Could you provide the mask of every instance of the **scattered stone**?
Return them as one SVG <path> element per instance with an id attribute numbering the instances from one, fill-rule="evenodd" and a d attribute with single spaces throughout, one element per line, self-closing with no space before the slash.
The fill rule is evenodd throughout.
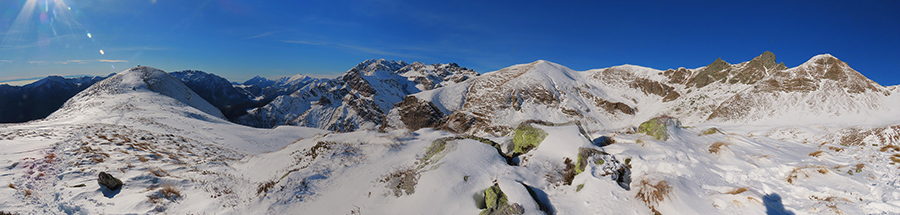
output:
<path id="1" fill-rule="evenodd" d="M 111 190 L 117 190 L 123 186 L 123 184 L 120 180 L 105 172 L 100 172 L 98 176 L 98 183 L 104 186 L 105 186 Z"/>

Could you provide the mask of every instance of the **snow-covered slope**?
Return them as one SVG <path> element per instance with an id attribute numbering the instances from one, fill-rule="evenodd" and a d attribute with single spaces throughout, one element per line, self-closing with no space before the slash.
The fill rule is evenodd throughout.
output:
<path id="1" fill-rule="evenodd" d="M 362 128 L 373 128 L 382 123 L 384 114 L 407 95 L 426 89 L 442 86 L 448 82 L 461 81 L 478 74 L 454 64 L 438 65 L 426 65 L 419 63 L 409 64 L 381 59 L 365 61 L 333 80 L 316 80 L 289 95 L 280 96 L 265 106 L 250 111 L 248 115 L 238 121 L 243 124 L 258 127 L 271 127 L 279 125 L 297 125 L 339 131 L 350 131 Z"/>
<path id="2" fill-rule="evenodd" d="M 0 161 L 5 168 L 0 169 L 0 179 L 10 187 L 0 191 L 0 210 L 25 214 L 54 214 L 145 213 L 165 210 L 173 206 L 178 213 L 198 212 L 195 208 L 217 207 L 229 202 L 218 200 L 206 190 L 212 181 L 203 175 L 229 174 L 227 162 L 234 162 L 249 155 L 278 150 L 300 138 L 310 137 L 326 131 L 299 127 L 287 127 L 272 129 L 257 129 L 230 123 L 212 106 L 172 76 L 160 70 L 147 67 L 136 67 L 120 73 L 96 84 L 73 97 L 60 109 L 44 120 L 18 124 L 5 124 L 0 127 L 0 147 L 4 148 Z M 121 190 L 112 191 L 96 183 L 98 172 L 108 172 L 126 183 Z M 177 198 L 163 194 L 168 187 L 184 194 Z"/>
<path id="3" fill-rule="evenodd" d="M 583 73 L 576 72 L 561 65 L 546 61 L 537 61 L 532 63 L 517 65 L 483 75 L 458 84 L 416 94 L 419 99 L 433 104 L 441 110 L 447 117 L 442 127 L 453 131 L 465 133 L 490 133 L 496 135 L 503 135 L 512 130 L 516 124 L 525 120 L 534 119 L 560 123 L 575 120 L 580 120 L 594 127 L 613 124 L 634 114 L 634 102 L 615 95 L 609 95 L 609 91 L 594 84 L 583 81 Z M 391 115 L 392 119 L 400 116 Z M 399 120 L 388 120 L 395 122 Z M 627 124 L 616 124 L 622 126 Z M 397 125 L 390 126 L 401 127 Z"/>

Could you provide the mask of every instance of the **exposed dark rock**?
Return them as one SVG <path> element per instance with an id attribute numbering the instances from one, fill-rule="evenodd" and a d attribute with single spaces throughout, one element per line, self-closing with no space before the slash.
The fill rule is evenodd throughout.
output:
<path id="1" fill-rule="evenodd" d="M 105 172 L 100 172 L 98 176 L 98 183 L 110 189 L 111 190 L 116 190 L 120 189 L 123 185 L 124 184 L 120 180 Z"/>
<path id="2" fill-rule="evenodd" d="M 674 87 L 661 83 L 647 79 L 642 78 L 638 78 L 631 82 L 630 86 L 641 90 L 646 94 L 654 94 L 663 97 L 663 102 L 667 102 L 672 101 L 680 97 L 680 94 L 676 91 Z"/>
<path id="3" fill-rule="evenodd" d="M 406 96 L 402 102 L 395 104 L 394 108 L 398 109 L 399 111 L 401 121 L 405 124 L 407 128 L 414 131 L 423 128 L 435 127 L 440 125 L 443 114 L 432 102 L 419 100 L 414 96 Z"/>

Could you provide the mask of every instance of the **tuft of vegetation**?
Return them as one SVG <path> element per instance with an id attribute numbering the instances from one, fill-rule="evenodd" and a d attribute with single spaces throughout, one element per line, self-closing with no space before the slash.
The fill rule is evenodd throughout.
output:
<path id="1" fill-rule="evenodd" d="M 17 189 L 15 185 L 13 183 L 9 183 L 8 186 L 9 188 L 13 189 Z"/>
<path id="2" fill-rule="evenodd" d="M 575 166 L 570 158 L 566 157 L 564 161 L 565 167 L 564 171 L 562 173 L 564 185 L 571 185 L 571 183 L 576 175 L 576 170 Z"/>
<path id="3" fill-rule="evenodd" d="M 7 212 L 3 211 L 0 211 L 0 215 L 19 215 L 16 213 Z"/>
<path id="4" fill-rule="evenodd" d="M 165 184 L 160 186 L 157 192 L 151 194 L 146 197 L 148 197 L 148 201 L 154 204 L 161 204 L 165 203 L 161 200 L 168 200 L 174 202 L 183 197 L 181 192 L 175 185 L 169 184 Z"/>
<path id="5" fill-rule="evenodd" d="M 859 163 L 854 167 L 856 167 L 855 170 L 856 173 L 860 173 L 864 167 L 865 165 L 863 163 Z"/>
<path id="6" fill-rule="evenodd" d="M 507 215 L 516 214 L 524 214 L 524 208 L 517 203 L 512 204 L 508 204 L 507 196 L 503 193 L 498 184 L 493 185 L 484 191 L 484 201 L 486 208 L 479 215 L 492 215 L 509 214 Z"/>
<path id="7" fill-rule="evenodd" d="M 900 152 L 900 146 L 896 145 L 886 145 L 880 148 L 881 153 L 882 152 L 886 152 L 890 150 L 896 151 Z"/>
<path id="8" fill-rule="evenodd" d="M 900 164 L 900 154 L 895 154 L 890 157 L 891 161 L 892 161 L 896 164 Z"/>
<path id="9" fill-rule="evenodd" d="M 408 195 L 415 193 L 415 187 L 417 184 L 419 176 L 419 172 L 415 168 L 409 167 L 401 167 L 386 175 L 383 175 L 378 181 L 382 183 L 386 183 L 385 187 L 391 190 L 395 197 L 399 197 L 405 194 Z M 464 176 L 464 180 L 468 181 L 467 180 L 468 176 Z"/>
<path id="10" fill-rule="evenodd" d="M 809 169 L 813 169 L 817 172 L 821 174 L 825 174 L 829 172 L 829 171 L 826 167 L 822 166 L 814 165 L 806 165 L 806 166 L 794 168 L 788 175 L 787 179 L 785 180 L 789 183 L 792 184 L 801 176 L 805 178 L 811 177 L 803 170 Z"/>
<path id="11" fill-rule="evenodd" d="M 519 124 L 514 133 L 514 136 L 512 141 L 514 145 L 512 155 L 511 157 L 515 157 L 519 155 L 524 154 L 533 149 L 537 147 L 544 139 L 548 134 L 541 129 L 533 127 L 530 123 L 524 122 Z"/>
<path id="12" fill-rule="evenodd" d="M 699 134 L 697 135 L 700 136 L 709 135 L 717 133 L 724 133 L 721 130 L 715 127 L 711 127 L 711 128 L 705 130 Z"/>
<path id="13" fill-rule="evenodd" d="M 736 188 L 730 191 L 724 193 L 727 194 L 735 195 L 748 191 L 747 187 L 739 187 L 741 188 Z"/>
<path id="14" fill-rule="evenodd" d="M 270 180 L 259 184 L 258 187 L 257 191 L 257 195 L 263 194 L 264 197 L 274 186 L 277 182 L 274 180 Z"/>
<path id="15" fill-rule="evenodd" d="M 709 153 L 716 154 L 721 150 L 722 146 L 725 146 L 726 144 L 722 142 L 714 142 L 709 148 Z"/>
<path id="16" fill-rule="evenodd" d="M 822 155 L 823 153 L 823 151 L 819 150 L 820 151 L 816 151 L 809 153 L 809 156 L 814 157 L 818 157 Z"/>
<path id="17" fill-rule="evenodd" d="M 580 192 L 584 187 L 585 184 L 580 184 L 576 186 L 576 192 Z"/>
<path id="18" fill-rule="evenodd" d="M 653 212 L 658 214 L 659 212 L 655 208 L 658 204 L 671 194 L 672 188 L 665 180 L 660 180 L 654 184 L 645 178 L 639 182 L 638 186 L 638 190 L 635 198 L 644 202 L 651 210 Z"/>
<path id="19" fill-rule="evenodd" d="M 162 177 L 169 176 L 168 172 L 160 168 L 152 168 L 148 169 L 148 173 L 149 172 L 155 176 L 160 177 Z"/>

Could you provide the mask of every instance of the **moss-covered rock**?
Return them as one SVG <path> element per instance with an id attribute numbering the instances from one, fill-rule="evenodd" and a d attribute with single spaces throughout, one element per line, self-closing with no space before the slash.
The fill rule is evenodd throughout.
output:
<path id="1" fill-rule="evenodd" d="M 666 141 L 669 138 L 667 126 L 671 126 L 676 127 L 680 127 L 680 123 L 677 119 L 670 117 L 664 115 L 664 116 L 657 117 L 644 122 L 639 126 L 638 131 L 640 133 L 644 133 L 653 137 L 658 140 Z"/>
<path id="2" fill-rule="evenodd" d="M 699 134 L 697 135 L 699 136 L 708 135 L 718 133 L 723 133 L 722 131 L 715 127 L 708 128 L 710 129 L 705 130 Z"/>
<path id="3" fill-rule="evenodd" d="M 525 122 L 526 123 L 522 123 L 516 128 L 513 139 L 513 146 L 512 157 L 527 153 L 529 151 L 537 147 L 544 139 L 548 134 L 541 129 L 534 127 L 529 123 Z"/>
<path id="4" fill-rule="evenodd" d="M 600 155 L 608 155 L 607 153 L 596 149 L 580 147 L 578 150 L 576 166 L 575 167 L 575 175 L 579 174 L 584 171 L 590 161 L 596 164 L 600 164 L 604 160 L 599 158 Z"/>
<path id="5" fill-rule="evenodd" d="M 508 204 L 508 200 L 506 195 L 502 191 L 499 186 L 496 184 L 484 191 L 484 198 L 486 209 L 482 210 L 481 215 L 504 215 L 523 214 L 525 209 L 516 203 L 512 204 Z"/>
<path id="6" fill-rule="evenodd" d="M 475 140 L 488 145 L 496 149 L 499 155 L 501 155 L 508 162 L 506 163 L 511 163 L 511 158 L 505 154 L 503 152 L 500 144 L 493 141 L 489 139 L 476 136 L 472 135 L 458 135 L 460 136 L 449 137 L 445 137 L 434 140 L 427 150 L 425 154 L 419 167 L 420 168 L 428 164 L 433 163 L 439 160 L 440 158 L 439 154 L 443 152 L 451 141 L 466 139 L 470 139 Z"/>

